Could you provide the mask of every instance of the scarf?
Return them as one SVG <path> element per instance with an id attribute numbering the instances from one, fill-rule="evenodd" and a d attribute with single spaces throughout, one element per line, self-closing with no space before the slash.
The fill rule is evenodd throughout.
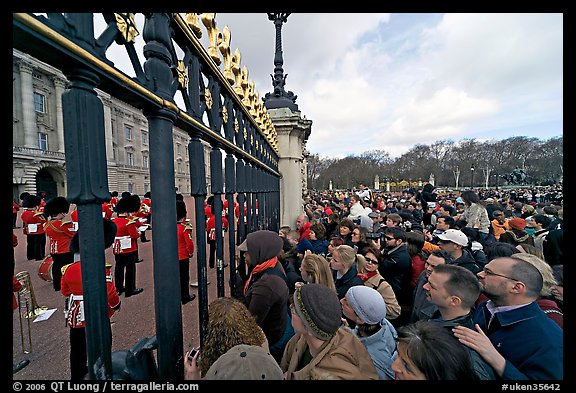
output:
<path id="1" fill-rule="evenodd" d="M 378 270 L 374 270 L 374 271 L 367 273 L 359 273 L 358 275 L 362 280 L 364 282 L 368 280 L 370 278 L 374 276 L 378 273 Z"/>
<path id="2" fill-rule="evenodd" d="M 248 288 L 254 274 L 258 274 L 268 269 L 273 268 L 275 267 L 278 261 L 277 257 L 275 256 L 267 260 L 262 263 L 255 266 L 252 270 L 249 277 L 245 284 L 244 289 L 244 296 L 246 293 Z"/>

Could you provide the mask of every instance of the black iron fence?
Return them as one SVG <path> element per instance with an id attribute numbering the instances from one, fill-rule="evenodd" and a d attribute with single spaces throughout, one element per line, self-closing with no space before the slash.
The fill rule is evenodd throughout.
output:
<path id="1" fill-rule="evenodd" d="M 216 220 L 217 294 L 222 297 L 225 291 L 223 261 L 225 243 L 222 234 L 222 197 L 228 201 L 230 276 L 235 274 L 235 247 L 252 231 L 259 229 L 278 230 L 280 207 L 277 138 L 272 122 L 261 102 L 245 67 L 241 68 L 239 51 L 230 53 L 230 31 L 217 29 L 213 14 L 145 13 L 141 31 L 134 21 L 134 14 L 102 13 L 107 28 L 96 38 L 93 13 L 49 13 L 45 15 L 14 13 L 13 18 L 13 47 L 61 70 L 69 81 L 62 98 L 68 191 L 67 199 L 78 206 L 80 227 L 85 231 L 81 240 L 81 253 L 90 379 L 112 379 L 112 366 L 110 326 L 108 321 L 104 263 L 104 244 L 102 226 L 97 224 L 101 219 L 101 204 L 110 198 L 107 180 L 104 113 L 102 103 L 95 92 L 97 88 L 143 111 L 148 120 L 150 153 L 150 176 L 154 202 L 154 242 L 153 246 L 158 379 L 181 379 L 183 374 L 174 366 L 182 354 L 182 314 L 178 286 L 169 285 L 178 274 L 173 138 L 172 133 L 174 125 L 188 133 L 191 139 L 189 145 L 191 193 L 195 201 L 200 320 L 200 338 L 201 342 L 207 326 L 206 249 L 204 206 L 207 190 L 203 145 L 210 144 L 211 189 L 214 196 L 214 212 Z M 136 76 L 131 78 L 114 66 L 106 54 L 113 45 L 123 47 Z M 246 224 L 235 229 L 234 200 L 246 208 Z M 200 21 L 205 27 L 211 44 L 207 50 L 199 43 Z M 144 41 L 143 56 L 146 60 L 141 65 L 134 42 L 140 33 Z M 180 108 L 175 99 L 177 93 L 185 108 Z M 244 222 L 244 209 L 240 208 L 240 223 Z"/>

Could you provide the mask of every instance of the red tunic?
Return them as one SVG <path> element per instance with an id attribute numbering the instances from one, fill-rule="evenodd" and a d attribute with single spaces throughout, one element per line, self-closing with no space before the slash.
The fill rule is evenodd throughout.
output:
<path id="1" fill-rule="evenodd" d="M 80 328 L 85 327 L 85 322 L 83 308 L 83 297 L 81 267 L 80 261 L 67 265 L 62 268 L 63 273 L 61 280 L 61 293 L 65 296 L 72 296 L 68 303 L 68 309 L 66 313 L 66 319 L 68 327 L 73 328 Z M 106 281 L 108 304 L 108 314 L 110 318 L 115 311 L 119 309 L 121 303 L 112 278 L 111 269 L 111 264 L 106 264 Z"/>
<path id="2" fill-rule="evenodd" d="M 47 221 L 44 225 L 45 234 L 50 238 L 50 254 L 59 254 L 68 253 L 70 250 L 70 242 L 75 233 L 73 225 L 71 221 L 62 222 L 64 221 L 58 219 Z"/>
<path id="3" fill-rule="evenodd" d="M 117 225 L 117 231 L 113 248 L 114 254 L 124 254 L 137 251 L 138 247 L 137 244 L 137 240 L 140 236 L 140 232 L 137 228 L 139 224 L 136 217 L 129 217 L 122 216 L 111 219 Z M 132 242 L 128 245 L 128 239 Z"/>
<path id="4" fill-rule="evenodd" d="M 41 211 L 27 210 L 23 212 L 21 217 L 23 222 L 23 233 L 26 235 L 39 235 L 45 233 L 43 225 L 46 221 L 44 216 Z M 35 231 L 31 232 L 30 229 L 35 229 Z M 28 226 L 31 225 L 31 227 Z"/>
<path id="5" fill-rule="evenodd" d="M 178 259 L 181 260 L 188 259 L 193 256 L 194 250 L 194 243 L 192 237 L 192 226 L 188 223 L 177 223 L 178 252 Z"/>
<path id="6" fill-rule="evenodd" d="M 214 240 L 216 239 L 215 234 L 215 217 L 212 213 L 208 218 L 206 225 L 206 231 L 208 235 L 209 240 Z M 222 220 L 222 229 L 225 230 L 228 228 L 228 221 L 223 215 Z"/>
<path id="7" fill-rule="evenodd" d="M 13 201 L 13 214 L 17 213 L 20 209 L 20 208 L 17 203 Z"/>
<path id="8" fill-rule="evenodd" d="M 17 292 L 21 290 L 22 288 L 22 286 L 19 280 L 14 276 L 13 277 L 13 292 L 14 292 Z M 17 309 L 18 308 L 18 304 L 16 298 L 17 297 L 13 294 L 13 311 Z"/>

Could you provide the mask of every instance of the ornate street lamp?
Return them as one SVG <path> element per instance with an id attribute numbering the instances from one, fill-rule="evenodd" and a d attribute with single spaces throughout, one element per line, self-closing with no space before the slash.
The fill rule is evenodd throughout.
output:
<path id="1" fill-rule="evenodd" d="M 471 171 L 471 188 L 474 188 L 474 177 L 475 169 L 474 164 L 472 164 L 470 169 Z"/>
<path id="2" fill-rule="evenodd" d="M 297 96 L 291 91 L 286 92 L 284 88 L 287 76 L 288 74 L 284 75 L 282 65 L 283 65 L 282 48 L 281 33 L 282 23 L 286 23 L 290 13 L 268 13 L 268 19 L 274 22 L 276 30 L 276 48 L 274 60 L 274 75 L 271 74 L 272 82 L 274 88 L 273 93 L 266 93 L 263 99 L 266 109 L 283 108 L 287 107 L 293 111 L 297 111 L 299 106 L 295 103 Z"/>

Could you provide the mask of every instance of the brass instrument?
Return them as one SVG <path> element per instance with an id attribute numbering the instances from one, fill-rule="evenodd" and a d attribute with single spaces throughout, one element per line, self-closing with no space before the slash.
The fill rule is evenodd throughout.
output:
<path id="1" fill-rule="evenodd" d="M 20 328 L 22 348 L 23 353 L 30 353 L 32 349 L 31 324 L 30 319 L 34 318 L 47 309 L 47 307 L 41 306 L 38 305 L 33 288 L 29 271 L 21 271 L 15 275 L 22 287 L 18 292 L 18 306 L 20 322 Z M 23 322 L 23 318 L 27 320 L 27 336 L 28 346 L 26 346 Z"/>

